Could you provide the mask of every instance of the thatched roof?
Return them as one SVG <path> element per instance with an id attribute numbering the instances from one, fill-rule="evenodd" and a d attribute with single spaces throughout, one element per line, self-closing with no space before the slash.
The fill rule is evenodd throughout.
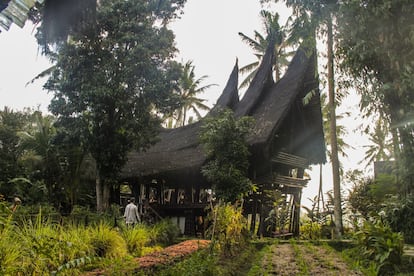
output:
<path id="1" fill-rule="evenodd" d="M 199 143 L 199 133 L 202 122 L 202 120 L 195 123 L 175 129 L 162 129 L 159 135 L 159 142 L 154 145 L 145 152 L 140 153 L 136 152 L 131 152 L 128 157 L 128 162 L 121 175 L 126 178 L 140 176 L 158 174 L 163 172 L 176 171 L 182 172 L 186 171 L 190 171 L 201 166 L 204 162 L 206 158 L 202 147 Z M 222 94 L 217 101 L 216 105 L 210 110 L 209 114 L 213 115 L 222 108 L 234 108 L 239 101 L 238 94 L 238 66 L 237 60 L 226 86 Z"/>
<path id="2" fill-rule="evenodd" d="M 237 116 L 251 116 L 255 118 L 255 125 L 247 140 L 251 147 L 267 150 L 266 146 L 270 141 L 290 112 L 293 104 L 304 97 L 310 90 L 315 89 L 315 95 L 309 104 L 303 108 L 302 115 L 306 121 L 305 127 L 301 134 L 303 142 L 309 144 L 305 151 L 300 152 L 313 163 L 320 163 L 325 162 L 325 148 L 322 127 L 322 123 L 317 76 L 315 72 L 316 62 L 314 53 L 307 53 L 303 50 L 298 50 L 285 75 L 275 84 L 271 78 L 272 67 L 272 45 L 267 49 L 257 73 L 240 102 L 238 96 L 238 67 L 236 62 L 226 86 L 216 104 L 208 115 L 214 115 L 221 108 L 227 107 L 232 109 Z M 174 174 L 189 173 L 195 170 L 199 173 L 201 167 L 206 160 L 202 145 L 199 144 L 199 133 L 203 120 L 190 125 L 174 129 L 164 129 L 160 132 L 159 141 L 145 152 L 130 152 L 128 162 L 122 173 L 124 178 L 174 173 Z"/>

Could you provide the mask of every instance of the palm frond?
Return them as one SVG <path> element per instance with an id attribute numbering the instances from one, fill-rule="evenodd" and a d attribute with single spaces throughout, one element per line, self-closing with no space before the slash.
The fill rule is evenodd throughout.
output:
<path id="1" fill-rule="evenodd" d="M 242 40 L 244 42 L 250 46 L 253 50 L 260 49 L 261 49 L 261 45 L 255 40 L 246 35 L 241 32 L 238 33 Z"/>
<path id="2" fill-rule="evenodd" d="M 37 80 L 41 78 L 45 77 L 52 74 L 52 72 L 56 69 L 56 65 L 54 65 L 46 69 L 40 73 L 32 79 L 25 84 L 25 86 L 29 86 L 28 85 L 33 83 Z"/>
<path id="3" fill-rule="evenodd" d="M 258 70 L 256 70 L 252 72 L 248 75 L 247 76 L 241 83 L 239 86 L 239 88 L 244 88 L 248 86 L 254 77 L 257 71 Z"/>

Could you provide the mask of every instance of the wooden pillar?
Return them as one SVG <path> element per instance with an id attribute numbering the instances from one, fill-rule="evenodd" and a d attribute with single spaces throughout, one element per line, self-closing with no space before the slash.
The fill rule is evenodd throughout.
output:
<path id="1" fill-rule="evenodd" d="M 130 187 L 131 189 L 132 195 L 135 199 L 137 203 L 139 201 L 140 189 L 140 185 L 138 180 L 138 182 L 134 181 Z"/>
<path id="2" fill-rule="evenodd" d="M 186 204 L 190 204 L 192 200 L 192 186 L 186 185 L 184 189 L 185 190 L 185 194 L 184 203 Z"/>
<path id="3" fill-rule="evenodd" d="M 189 209 L 184 211 L 185 219 L 185 227 L 184 234 L 187 235 L 191 236 L 195 236 L 195 216 L 194 211 L 193 209 Z"/>
<path id="4" fill-rule="evenodd" d="M 260 215 L 259 222 L 258 235 L 259 237 L 263 236 L 264 232 L 264 222 L 265 218 L 264 209 L 264 187 L 263 185 L 261 192 L 259 204 L 258 203 Z"/>
<path id="5" fill-rule="evenodd" d="M 297 173 L 297 178 L 303 179 L 304 175 L 304 169 L 302 168 L 298 168 Z"/>
<path id="6" fill-rule="evenodd" d="M 299 236 L 300 220 L 300 210 L 301 196 L 302 192 L 301 189 L 298 189 L 294 194 L 294 198 L 293 202 L 295 207 L 294 206 L 293 221 L 293 227 L 292 231 L 294 236 Z"/>
<path id="7" fill-rule="evenodd" d="M 256 221 L 257 207 L 257 194 L 253 194 L 252 197 L 253 200 L 252 205 L 251 216 L 250 231 L 253 235 L 255 230 L 256 225 Z"/>

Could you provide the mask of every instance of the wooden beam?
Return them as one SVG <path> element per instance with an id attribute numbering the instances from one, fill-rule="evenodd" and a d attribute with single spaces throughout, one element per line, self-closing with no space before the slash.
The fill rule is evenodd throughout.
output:
<path id="1" fill-rule="evenodd" d="M 271 158 L 271 161 L 277 163 L 286 164 L 284 165 L 289 165 L 295 168 L 301 168 L 305 169 L 308 168 L 309 164 L 308 160 L 305 158 L 291 154 L 283 152 L 278 152 L 276 155 Z"/>
<path id="2" fill-rule="evenodd" d="M 292 177 L 285 176 L 279 175 L 275 175 L 273 178 L 273 183 L 277 184 L 279 186 L 293 187 L 302 188 L 306 187 L 309 180 L 309 179 L 294 178 Z"/>

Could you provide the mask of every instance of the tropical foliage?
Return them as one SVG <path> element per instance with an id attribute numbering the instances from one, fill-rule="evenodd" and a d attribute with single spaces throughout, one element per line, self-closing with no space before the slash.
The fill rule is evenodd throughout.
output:
<path id="1" fill-rule="evenodd" d="M 361 229 L 355 233 L 354 237 L 358 246 L 352 250 L 356 260 L 360 260 L 364 267 L 370 267 L 375 273 L 375 275 L 391 275 L 398 271 L 401 263 L 404 244 L 402 235 L 398 233 L 393 232 L 390 227 L 385 224 L 380 220 L 373 222 L 366 221 Z"/>
<path id="2" fill-rule="evenodd" d="M 200 136 L 201 143 L 203 144 L 209 160 L 202 168 L 202 173 L 212 184 L 217 197 L 225 202 L 234 202 L 252 190 L 252 184 L 247 175 L 249 163 L 248 159 L 249 153 L 246 141 L 246 137 L 252 123 L 252 118 L 248 117 L 236 118 L 231 110 L 226 109 L 216 116 L 207 118 L 204 122 Z"/>
<path id="3" fill-rule="evenodd" d="M 257 59 L 258 60 L 244 66 L 239 69 L 240 73 L 247 74 L 246 78 L 240 83 L 240 88 L 247 87 L 256 73 L 259 65 L 268 47 L 270 38 L 275 41 L 275 46 L 273 56 L 273 62 L 272 60 L 275 81 L 279 80 L 282 72 L 289 62 L 289 58 L 293 55 L 293 51 L 287 51 L 288 42 L 286 39 L 286 31 L 279 24 L 279 14 L 277 13 L 273 14 L 267 10 L 262 10 L 261 15 L 265 31 L 265 35 L 262 35 L 259 31 L 254 31 L 254 39 L 239 31 L 239 35 L 243 41 L 251 47 Z"/>
<path id="4" fill-rule="evenodd" d="M 208 220 L 211 222 L 206 234 L 212 239 L 212 246 L 216 248 L 222 255 L 227 256 L 235 255 L 238 249 L 244 246 L 247 241 L 248 236 L 247 223 L 246 219 L 242 214 L 242 210 L 240 206 L 229 204 L 229 203 L 215 205 L 209 214 Z"/>
<path id="5" fill-rule="evenodd" d="M 359 5 L 358 1 L 345 1 L 341 16 L 338 21 L 340 28 L 340 55 L 343 60 L 342 67 L 357 80 L 356 84 L 361 96 L 361 109 L 368 115 L 375 113 L 380 114 L 385 120 L 392 134 L 393 154 L 397 161 L 400 175 L 400 179 L 403 183 L 403 196 L 411 192 L 413 170 L 412 166 L 413 154 L 412 109 L 413 97 L 411 92 L 413 87 L 412 55 L 410 54 L 413 50 L 413 41 L 409 35 L 413 26 L 411 14 L 414 9 L 413 4 L 406 1 L 366 1 L 364 5 Z"/>
<path id="6" fill-rule="evenodd" d="M 177 226 L 171 223 L 161 222 L 152 226 L 142 224 L 134 228 L 128 228 L 123 224 L 116 228 L 109 222 L 100 221 L 87 226 L 81 224 L 53 222 L 49 217 L 41 212 L 32 219 L 28 218 L 22 222 L 15 220 L 16 213 L 10 212 L 4 201 L 0 201 L 0 207 L 3 211 L 0 217 L 0 271 L 6 275 L 42 275 L 46 274 L 71 275 L 79 275 L 82 271 L 91 269 L 95 267 L 105 267 L 107 261 L 122 260 L 126 261 L 134 256 L 139 257 L 146 253 L 160 249 L 160 244 L 165 244 L 164 232 L 172 233 L 168 237 L 170 243 L 175 241 L 178 235 Z"/>
<path id="7" fill-rule="evenodd" d="M 79 143 L 95 160 L 97 169 L 96 194 L 98 211 L 108 208 L 110 193 L 113 183 L 125 162 L 127 152 L 133 148 L 142 149 L 148 146 L 156 135 L 156 130 L 160 123 L 158 117 L 152 112 L 154 108 L 162 113 L 166 113 L 177 105 L 178 101 L 173 92 L 177 88 L 180 66 L 171 59 L 175 51 L 173 33 L 166 26 L 171 13 L 178 12 L 181 6 L 175 6 L 173 10 L 170 2 L 161 6 L 155 6 L 152 2 L 135 0 L 136 1 L 100 1 L 96 11 L 96 23 L 82 29 L 82 31 L 72 33 L 69 39 L 58 48 L 58 56 L 55 69 L 44 87 L 55 94 L 49 109 L 57 116 L 57 124 L 66 129 L 66 134 L 80 139 Z"/>
<path id="8" fill-rule="evenodd" d="M 178 98 L 180 102 L 180 107 L 172 113 L 172 115 L 167 116 L 167 125 L 177 127 L 186 125 L 200 119 L 202 116 L 201 111 L 208 111 L 209 107 L 204 103 L 206 100 L 197 97 L 198 94 L 203 93 L 208 89 L 216 84 L 210 84 L 201 86 L 201 84 L 208 76 L 203 76 L 195 80 L 195 67 L 192 63 L 192 61 L 187 61 L 184 66 L 183 71 L 178 81 Z M 195 120 L 190 114 L 191 115 L 196 116 Z"/>
<path id="9" fill-rule="evenodd" d="M 334 63 L 334 43 L 335 17 L 339 7 L 339 1 L 322 1 L 306 0 L 298 1 L 284 0 L 286 6 L 292 8 L 292 17 L 290 33 L 290 38 L 294 41 L 301 41 L 304 46 L 311 47 L 315 47 L 315 41 L 317 32 L 326 35 L 326 54 L 327 62 L 326 66 L 327 72 L 328 94 L 329 117 L 329 126 L 331 153 L 331 157 L 335 205 L 334 210 L 335 214 L 336 236 L 340 237 L 343 231 L 340 184 L 340 165 L 338 155 L 338 150 L 336 118 L 336 95 Z M 262 2 L 268 2 L 272 0 L 262 0 Z"/>

